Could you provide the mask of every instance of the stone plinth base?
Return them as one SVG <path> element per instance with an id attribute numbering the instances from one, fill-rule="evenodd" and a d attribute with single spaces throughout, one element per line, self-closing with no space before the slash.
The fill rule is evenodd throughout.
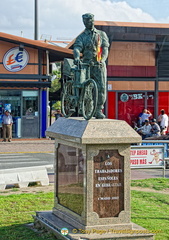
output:
<path id="1" fill-rule="evenodd" d="M 133 223 L 133 226 L 131 230 L 123 229 L 124 230 L 119 230 L 111 228 L 109 230 L 106 226 L 106 229 L 101 225 L 99 230 L 94 228 L 89 230 L 76 229 L 66 222 L 62 220 L 53 214 L 52 211 L 47 211 L 43 212 L 36 212 L 36 216 L 34 217 L 35 221 L 34 226 L 35 224 L 35 228 L 39 228 L 44 227 L 54 234 L 54 235 L 60 239 L 83 240 L 125 240 L 129 239 L 136 240 L 153 240 L 154 238 L 153 239 L 154 234 L 150 233 L 145 229 Z M 63 228 L 67 228 L 69 232 L 67 236 L 66 234 L 65 236 L 61 234 L 61 229 Z"/>

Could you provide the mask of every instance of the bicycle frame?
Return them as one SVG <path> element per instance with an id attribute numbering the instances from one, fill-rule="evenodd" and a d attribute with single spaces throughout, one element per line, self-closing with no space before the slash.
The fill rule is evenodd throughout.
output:
<path id="1" fill-rule="evenodd" d="M 71 72 L 72 74 L 71 79 L 66 81 L 65 84 L 62 95 L 62 111 L 65 117 L 67 117 L 71 116 L 73 112 L 76 112 L 76 107 L 78 110 L 78 114 L 82 114 L 86 120 L 90 119 L 93 115 L 95 111 L 97 103 L 98 93 L 97 86 L 94 80 L 90 78 L 90 65 L 85 63 L 79 63 L 79 64 L 72 68 L 71 67 Z M 65 112 L 65 108 L 66 110 L 68 112 Z"/>

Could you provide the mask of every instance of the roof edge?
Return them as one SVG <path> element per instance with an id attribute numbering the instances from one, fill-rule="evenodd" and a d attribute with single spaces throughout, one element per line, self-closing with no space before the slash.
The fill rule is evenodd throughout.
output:
<path id="1" fill-rule="evenodd" d="M 163 23 L 148 23 L 132 22 L 123 22 L 107 21 L 95 21 L 94 24 L 95 22 L 95 26 L 101 25 L 102 26 L 112 26 L 127 27 L 138 27 L 153 28 L 169 28 L 169 24 Z"/>

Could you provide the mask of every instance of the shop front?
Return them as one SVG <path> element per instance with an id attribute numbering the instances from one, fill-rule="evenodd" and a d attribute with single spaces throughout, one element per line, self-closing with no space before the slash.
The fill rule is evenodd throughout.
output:
<path id="1" fill-rule="evenodd" d="M 124 120 L 133 127 L 138 121 L 138 116 L 144 109 L 148 109 L 152 114 L 152 118 L 157 118 L 162 108 L 169 116 L 169 38 L 169 24 L 130 23 L 118 22 L 108 22 L 96 21 L 95 25 L 97 29 L 105 31 L 107 33 L 110 43 L 109 54 L 107 64 L 107 80 L 108 96 L 106 108 L 106 114 L 108 118 Z"/>
<path id="2" fill-rule="evenodd" d="M 12 137 L 15 138 L 37 138 L 43 133 L 41 130 L 40 125 L 41 121 L 43 124 L 44 120 L 40 117 L 42 116 L 40 108 L 40 99 L 41 91 L 37 90 L 0 90 L 0 106 L 1 110 L 0 127 L 1 128 L 2 128 L 2 118 L 3 115 L 5 110 L 9 111 L 13 118 Z M 2 133 L 2 129 L 1 130 L 1 134 Z"/>
<path id="3" fill-rule="evenodd" d="M 27 39 L 3 33 L 0 33 L 0 133 L 2 138 L 2 118 L 5 110 L 9 111 L 13 118 L 12 137 L 15 138 L 39 138 L 46 137 L 45 132 L 48 126 L 48 115 L 49 93 L 49 89 L 51 85 L 50 76 L 50 64 L 57 61 L 62 61 L 66 57 L 72 57 L 72 51 L 68 49 L 63 48 L 39 41 Z"/>

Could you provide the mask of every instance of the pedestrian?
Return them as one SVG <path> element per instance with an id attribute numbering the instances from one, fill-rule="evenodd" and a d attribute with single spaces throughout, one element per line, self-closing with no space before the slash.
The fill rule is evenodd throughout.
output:
<path id="1" fill-rule="evenodd" d="M 159 126 L 156 122 L 156 119 L 155 118 L 151 120 L 151 136 L 155 137 L 154 136 L 156 137 L 161 136 L 161 132 L 160 134 L 161 131 Z"/>
<path id="2" fill-rule="evenodd" d="M 58 109 L 55 115 L 55 119 L 56 121 L 59 117 L 63 117 L 63 114 L 62 114 L 60 109 Z"/>
<path id="3" fill-rule="evenodd" d="M 158 123 L 160 127 L 161 131 L 161 134 L 164 135 L 165 135 L 168 127 L 168 123 L 169 119 L 167 115 L 168 114 L 166 114 L 164 109 L 163 108 L 160 112 L 162 113 L 158 116 Z"/>
<path id="4" fill-rule="evenodd" d="M 141 116 L 139 117 L 140 125 L 144 126 L 143 125 L 145 124 L 145 120 L 148 119 L 149 121 L 149 119 L 152 115 L 150 111 L 146 109 L 144 109 L 142 114 L 138 114 Z"/>
<path id="5" fill-rule="evenodd" d="M 3 142 L 6 142 L 6 139 L 8 139 L 8 142 L 11 142 L 12 136 L 12 127 L 13 121 L 12 116 L 11 116 L 9 111 L 7 109 L 4 113 L 2 120 L 3 137 Z"/>
<path id="6" fill-rule="evenodd" d="M 76 39 L 73 47 L 74 49 L 74 62 L 77 66 L 80 62 L 80 55 L 82 52 L 82 62 L 90 65 L 90 78 L 94 79 L 97 85 L 98 89 L 98 103 L 96 109 L 95 117 L 98 119 L 102 119 L 106 117 L 105 116 L 102 111 L 103 110 L 106 99 L 107 87 L 106 89 L 107 81 L 107 77 L 106 66 L 105 62 L 108 56 L 108 51 L 109 43 L 108 38 L 105 32 L 98 30 L 94 27 L 94 15 L 90 13 L 85 13 L 87 14 L 82 15 L 84 26 L 85 24 L 85 29 Z"/>

